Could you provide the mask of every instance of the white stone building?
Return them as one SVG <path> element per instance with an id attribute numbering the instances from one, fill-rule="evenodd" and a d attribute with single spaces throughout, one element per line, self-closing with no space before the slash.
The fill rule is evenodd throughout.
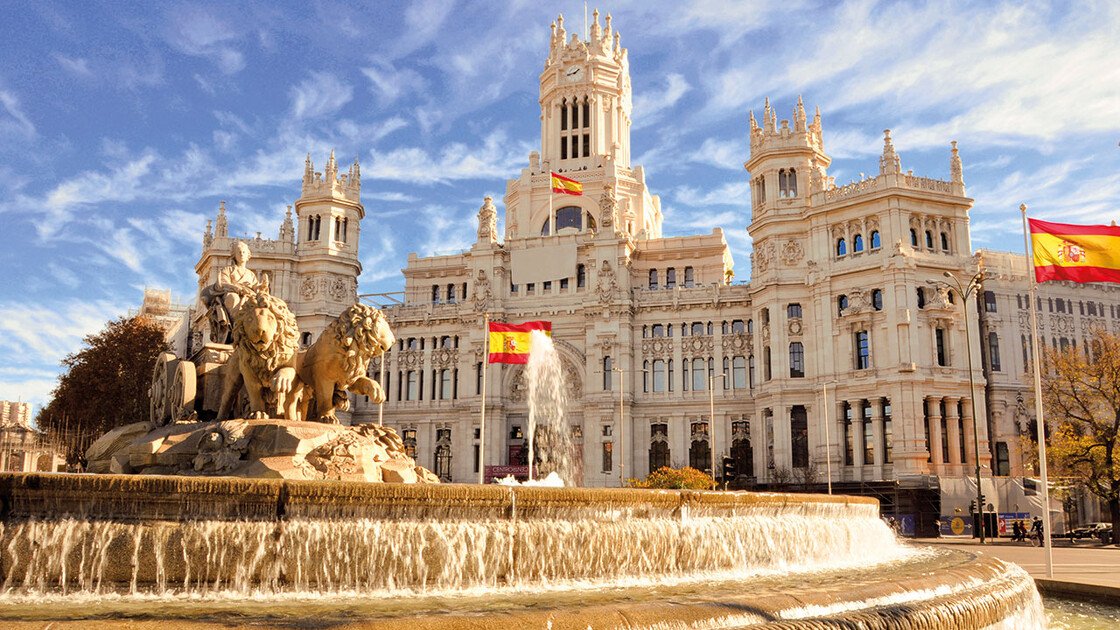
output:
<path id="1" fill-rule="evenodd" d="M 0 471 L 9 472 L 53 472 L 65 469 L 65 461 L 58 449 L 46 441 L 44 435 L 32 427 L 31 403 L 12 401 L 0 401 Z"/>

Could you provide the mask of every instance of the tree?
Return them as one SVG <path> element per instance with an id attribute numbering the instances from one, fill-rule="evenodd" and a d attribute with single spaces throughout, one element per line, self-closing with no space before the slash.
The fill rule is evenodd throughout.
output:
<path id="1" fill-rule="evenodd" d="M 628 483 L 631 487 L 653 489 L 712 489 L 713 481 L 711 477 L 695 468 L 685 467 L 678 469 L 667 467 L 662 467 L 650 473 L 645 480 L 629 479 Z"/>
<path id="2" fill-rule="evenodd" d="M 163 328 L 146 316 L 111 320 L 101 332 L 84 337 L 82 349 L 65 357 L 60 364 L 67 369 L 61 376 L 50 401 L 37 416 L 37 425 L 66 450 L 67 460 L 71 463 L 79 462 L 89 444 L 110 429 L 132 423 L 149 420 L 148 390 L 157 357 L 168 348 Z"/>
<path id="3" fill-rule="evenodd" d="M 1046 352 L 1046 363 L 1051 371 L 1043 376 L 1043 399 L 1048 422 L 1053 428 L 1048 459 L 1056 475 L 1078 479 L 1092 493 L 1108 504 L 1114 541 L 1120 541 L 1120 336 L 1098 330 L 1093 333 L 1088 348 Z M 1091 351 L 1092 359 L 1086 357 L 1086 351 Z"/>

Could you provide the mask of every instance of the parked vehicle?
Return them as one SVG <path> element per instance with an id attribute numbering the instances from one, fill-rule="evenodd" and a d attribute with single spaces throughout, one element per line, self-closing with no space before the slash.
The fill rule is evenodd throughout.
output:
<path id="1" fill-rule="evenodd" d="M 1100 538 L 1101 533 L 1111 533 L 1111 523 L 1099 522 L 1095 522 L 1082 525 L 1072 529 L 1069 533 L 1070 539 L 1096 538 Z"/>

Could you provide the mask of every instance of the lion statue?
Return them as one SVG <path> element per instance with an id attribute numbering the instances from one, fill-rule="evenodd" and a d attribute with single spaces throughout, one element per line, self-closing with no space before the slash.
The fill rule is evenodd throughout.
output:
<path id="1" fill-rule="evenodd" d="M 223 369 L 222 392 L 218 420 L 229 419 L 235 411 L 240 390 L 244 386 L 249 403 L 249 418 L 258 419 L 273 417 L 295 419 L 298 403 L 296 375 L 296 354 L 298 346 L 298 326 L 295 318 L 283 299 L 270 295 L 267 280 L 255 292 L 245 296 L 233 315 L 232 338 L 234 350 Z"/>
<path id="2" fill-rule="evenodd" d="M 382 354 L 393 345 L 395 338 L 383 314 L 378 309 L 362 304 L 354 304 L 344 311 L 299 358 L 298 369 L 299 382 L 303 389 L 300 405 L 301 419 L 329 423 L 339 423 L 334 410 L 346 411 L 349 407 L 347 392 L 368 396 L 376 404 L 386 399 L 381 385 L 367 376 L 370 359 Z"/>

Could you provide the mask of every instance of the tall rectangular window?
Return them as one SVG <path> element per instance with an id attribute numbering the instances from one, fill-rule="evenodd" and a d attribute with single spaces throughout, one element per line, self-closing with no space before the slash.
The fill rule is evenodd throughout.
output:
<path id="1" fill-rule="evenodd" d="M 787 317 L 791 319 L 798 318 L 802 318 L 802 306 L 798 303 L 791 303 L 787 305 Z"/>
<path id="2" fill-rule="evenodd" d="M 666 288 L 671 289 L 676 287 L 676 269 L 672 267 L 666 268 L 666 279 L 665 284 Z"/>
<path id="3" fill-rule="evenodd" d="M 585 100 L 582 104 L 582 116 L 583 128 L 588 128 L 590 125 L 590 106 L 589 101 Z"/>
<path id="4" fill-rule="evenodd" d="M 567 136 L 562 136 L 560 139 L 560 147 L 561 159 L 567 159 L 568 155 L 568 151 L 567 144 L 568 140 Z"/>
<path id="5" fill-rule="evenodd" d="M 742 389 L 747 387 L 746 359 L 741 356 L 737 356 L 732 359 L 732 381 L 734 389 Z"/>
<path id="6" fill-rule="evenodd" d="M 613 471 L 613 442 L 608 441 L 602 443 L 602 472 L 607 473 Z"/>
<path id="7" fill-rule="evenodd" d="M 995 293 L 989 290 L 990 291 L 984 291 L 984 297 L 985 311 L 991 313 L 997 312 L 997 307 Z"/>
<path id="8" fill-rule="evenodd" d="M 883 435 L 883 442 L 882 446 L 884 454 L 884 462 L 888 464 L 893 462 L 893 442 L 892 413 L 891 404 L 888 398 L 882 399 L 883 409 L 883 420 L 884 424 Z"/>
<path id="9" fill-rule="evenodd" d="M 418 378 L 418 371 L 414 370 L 409 370 L 407 373 L 407 400 L 412 401 L 417 400 L 419 395 Z"/>
<path id="10" fill-rule="evenodd" d="M 586 269 L 584 264 L 578 264 L 577 267 L 576 280 L 577 278 L 577 288 L 586 288 Z"/>
<path id="11" fill-rule="evenodd" d="M 790 345 L 790 377 L 795 378 L 799 378 L 804 377 L 804 350 L 802 342 L 792 342 Z"/>
<path id="12" fill-rule="evenodd" d="M 683 286 L 687 288 L 693 287 L 695 282 L 694 275 L 694 268 L 691 266 L 686 266 L 684 270 L 684 277 Z"/>
<path id="13" fill-rule="evenodd" d="M 653 392 L 664 392 L 666 389 L 666 365 L 665 360 L 659 359 L 653 361 Z"/>
<path id="14" fill-rule="evenodd" d="M 693 391 L 702 391 L 707 389 L 707 386 L 705 370 L 705 360 L 698 358 L 694 358 L 692 361 L 692 378 L 691 387 Z"/>
<path id="15" fill-rule="evenodd" d="M 585 158 L 590 155 L 590 142 L 589 138 L 590 138 L 589 134 L 585 133 L 582 137 L 583 137 L 583 148 L 582 154 Z"/>
<path id="16" fill-rule="evenodd" d="M 992 371 L 1001 371 L 1001 365 L 998 336 L 996 332 L 990 332 L 988 340 L 989 352 L 989 362 Z"/>
<path id="17" fill-rule="evenodd" d="M 852 429 L 853 417 L 852 419 L 853 410 L 850 403 L 844 401 L 843 406 L 844 420 L 842 424 L 843 434 L 843 439 L 845 451 L 844 456 L 844 464 L 850 466 L 854 464 L 854 437 Z"/>
<path id="18" fill-rule="evenodd" d="M 794 405 L 791 410 L 790 424 L 791 440 L 791 463 L 794 468 L 806 468 L 809 464 L 809 445 L 806 407 L 800 405 Z"/>
<path id="19" fill-rule="evenodd" d="M 863 424 L 864 463 L 869 465 L 874 463 L 874 449 L 875 445 L 873 424 L 871 419 L 872 411 L 870 401 L 865 400 L 863 404 Z"/>
<path id="20" fill-rule="evenodd" d="M 1007 442 L 996 442 L 996 457 L 994 474 L 998 476 L 1010 476 L 1009 452 Z"/>
<path id="21" fill-rule="evenodd" d="M 944 328 L 936 328 L 935 331 L 936 361 L 938 366 L 948 366 L 948 361 L 946 341 L 946 334 Z"/>
<path id="22" fill-rule="evenodd" d="M 452 398 L 452 381 L 451 376 L 452 370 L 445 368 L 440 371 L 440 399 L 448 400 Z"/>
<path id="23" fill-rule="evenodd" d="M 608 391 L 613 389 L 613 362 L 611 356 L 605 356 L 603 359 L 603 390 Z"/>
<path id="24" fill-rule="evenodd" d="M 869 336 L 868 331 L 860 331 L 855 333 L 855 345 L 856 349 L 855 364 L 856 369 L 868 369 L 870 365 Z"/>

